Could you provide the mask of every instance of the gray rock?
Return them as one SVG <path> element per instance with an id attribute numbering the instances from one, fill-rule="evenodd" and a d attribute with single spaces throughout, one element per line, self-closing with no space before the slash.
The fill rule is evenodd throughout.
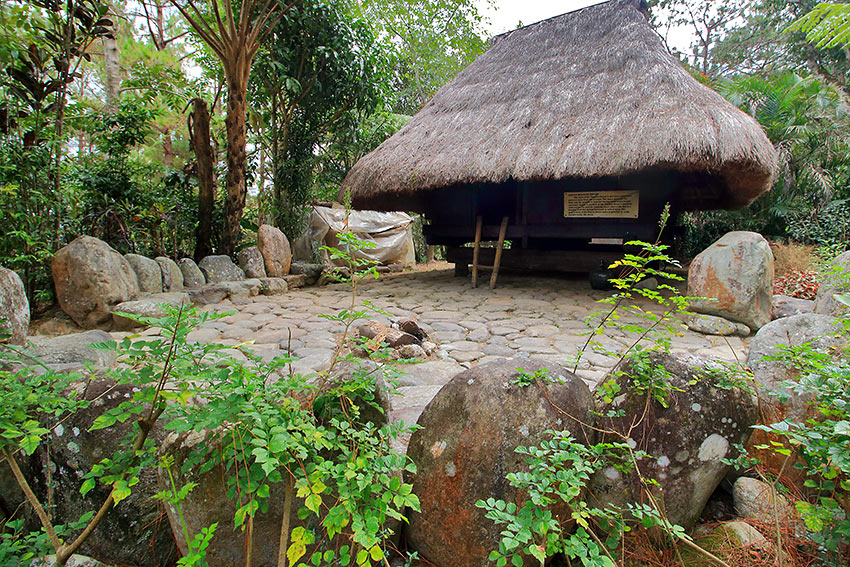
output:
<path id="1" fill-rule="evenodd" d="M 184 286 L 189 287 L 199 287 L 207 284 L 206 279 L 203 273 L 194 261 L 190 258 L 180 258 L 177 263 L 183 275 L 184 281 Z"/>
<path id="2" fill-rule="evenodd" d="M 599 417 L 599 427 L 628 437 L 628 442 L 635 450 L 647 452 L 651 457 L 638 460 L 638 465 L 643 475 L 658 482 L 663 495 L 668 520 L 689 530 L 694 526 L 711 495 L 731 468 L 721 460 L 733 457 L 733 444 L 746 442 L 758 417 L 756 401 L 753 395 L 719 379 L 723 371 L 707 359 L 691 355 L 653 354 L 651 360 L 653 376 L 668 373 L 665 407 L 643 388 L 636 388 L 636 381 L 646 382 L 647 378 L 629 359 L 621 363 L 604 383 L 614 380 L 619 387 L 620 395 L 598 409 L 601 416 L 617 411 L 617 417 Z M 646 501 L 645 486 L 635 473 L 624 473 L 612 467 L 594 474 L 589 487 L 597 499 L 596 505 L 612 504 L 623 507 L 628 503 Z M 621 438 L 608 435 L 603 440 L 621 442 Z"/>
<path id="3" fill-rule="evenodd" d="M 217 467 L 202 475 L 193 474 L 189 477 L 178 478 L 178 486 L 189 480 L 197 482 L 197 486 L 182 504 L 182 514 L 190 533 L 199 533 L 200 529 L 217 521 L 219 526 L 207 550 L 207 562 L 210 567 L 230 567 L 244 564 L 244 531 L 234 527 L 233 517 L 236 510 L 235 499 L 228 499 L 226 495 L 228 491 L 224 481 L 230 473 Z M 319 412 L 344 407 L 350 414 L 352 401 L 360 407 L 359 422 L 371 421 L 379 426 L 386 424 L 389 413 L 389 392 L 378 367 L 369 360 L 360 365 L 346 363 L 337 365 L 325 384 L 324 395 L 327 395 L 327 388 L 350 380 L 355 370 L 361 376 L 368 376 L 374 379 L 374 393 L 378 408 L 356 399 L 327 399 L 315 404 Z M 254 565 L 261 567 L 271 567 L 277 565 L 281 523 L 284 507 L 283 482 L 272 483 L 267 512 L 256 515 L 254 522 Z M 216 441 L 194 433 L 169 439 L 168 451 L 176 457 L 175 474 L 179 474 L 180 466 L 190 450 Z M 175 509 L 167 504 L 166 509 L 178 547 L 185 552 L 186 546 L 182 528 Z M 303 499 L 295 498 L 291 512 L 292 527 L 305 524 L 297 517 L 297 509 L 303 505 Z M 319 413 L 316 417 L 325 418 L 328 413 Z M 310 557 L 312 549 L 308 548 L 306 557 Z"/>
<path id="4" fill-rule="evenodd" d="M 208 284 L 216 284 L 226 282 L 235 282 L 245 280 L 245 273 L 237 266 L 232 261 L 229 256 L 221 255 L 213 255 L 202 259 L 199 264 L 199 267 L 204 274 Z"/>
<path id="5" fill-rule="evenodd" d="M 207 305 L 219 303 L 230 297 L 230 289 L 222 284 L 216 285 L 207 285 L 197 288 L 186 288 L 185 291 L 193 304 L 200 305 Z"/>
<path id="6" fill-rule="evenodd" d="M 139 293 L 138 279 L 131 265 L 123 256 L 99 239 L 82 235 L 58 251 L 52 263 L 52 271 L 58 301 L 62 309 L 83 328 L 91 328 L 111 322 L 111 307 L 119 303 L 135 299 Z"/>
<path id="7" fill-rule="evenodd" d="M 734 508 L 741 518 L 756 520 L 768 524 L 774 524 L 777 516 L 783 523 L 795 516 L 795 509 L 788 500 L 769 485 L 759 480 L 746 477 L 741 477 L 735 481 L 732 492 Z"/>
<path id="8" fill-rule="evenodd" d="M 289 275 L 282 277 L 287 283 L 289 289 L 295 289 L 311 285 L 316 282 L 311 282 L 307 275 L 303 274 L 296 275 Z"/>
<path id="9" fill-rule="evenodd" d="M 401 358 L 408 359 L 423 359 L 427 356 L 424 350 L 421 346 L 414 344 L 403 345 L 398 351 Z"/>
<path id="10" fill-rule="evenodd" d="M 447 361 L 431 361 L 410 365 L 405 364 L 398 367 L 401 374 L 399 381 L 402 386 L 426 386 L 437 385 L 441 386 L 446 384 L 455 376 L 465 369 L 452 360 Z"/>
<path id="11" fill-rule="evenodd" d="M 561 367 L 549 366 L 549 375 L 560 382 L 547 387 L 548 398 L 538 386 L 523 387 L 512 383 L 518 375 L 516 362 L 497 362 L 475 367 L 458 374 L 444 386 L 423 411 L 418 421 L 419 428 L 411 438 L 408 454 L 417 465 L 414 488 L 423 512 L 412 514 L 407 532 L 409 544 L 430 562 L 445 567 L 482 567 L 490 564 L 487 555 L 499 545 L 501 527 L 485 516 L 485 511 L 475 506 L 476 500 L 492 498 L 513 502 L 523 496 L 505 480 L 505 474 L 524 470 L 523 456 L 514 452 L 515 447 L 535 445 L 550 438 L 544 432 L 549 429 L 570 430 L 576 438 L 584 442 L 586 437 L 577 423 L 564 417 L 554 406 L 586 423 L 592 423 L 592 397 L 587 387 L 580 379 Z M 527 361 L 523 363 L 525 370 L 532 372 L 545 368 L 542 364 Z M 559 516 L 568 512 L 557 507 L 554 511 Z"/>
<path id="12" fill-rule="evenodd" d="M 264 258 L 266 274 L 271 277 L 281 277 L 289 274 L 292 260 L 292 253 L 289 241 L 283 233 L 278 229 L 270 225 L 261 225 L 257 232 L 258 248 Z"/>
<path id="13" fill-rule="evenodd" d="M 66 369 L 80 369 L 88 362 L 99 368 L 107 368 L 112 366 L 116 359 L 116 354 L 112 351 L 90 349 L 90 344 L 112 341 L 112 337 L 109 333 L 99 330 L 92 330 L 85 332 L 51 338 L 33 337 L 30 342 L 29 352 L 48 366 L 59 367 Z"/>
<path id="14" fill-rule="evenodd" d="M 160 256 L 155 259 L 161 271 L 163 286 L 162 284 L 163 291 L 172 292 L 181 291 L 184 286 L 184 280 L 182 272 L 177 263 L 171 259 L 166 257 Z"/>
<path id="15" fill-rule="evenodd" d="M 287 281 L 283 278 L 261 278 L 262 294 L 267 296 L 276 295 L 286 294 L 289 288 Z"/>
<path id="16" fill-rule="evenodd" d="M 11 333 L 10 341 L 14 344 L 23 345 L 26 339 L 29 327 L 30 315 L 29 305 L 22 280 L 14 271 L 0 267 L 0 329 L 5 328 Z"/>
<path id="17" fill-rule="evenodd" d="M 828 315 L 814 314 L 803 314 L 778 319 L 763 327 L 751 341 L 747 364 L 753 372 L 756 381 L 770 390 L 777 390 L 782 382 L 797 378 L 798 370 L 777 360 L 766 360 L 765 356 L 778 354 L 777 348 L 781 346 L 799 345 L 810 343 L 816 350 L 827 353 L 836 348 L 847 344 L 847 339 L 841 336 L 842 327 L 837 319 Z"/>
<path id="18" fill-rule="evenodd" d="M 218 286 L 228 290 L 229 295 L 231 298 L 238 297 L 254 297 L 261 294 L 262 288 L 262 283 L 260 279 L 245 279 L 241 281 L 227 281 L 219 283 Z"/>
<path id="19" fill-rule="evenodd" d="M 74 554 L 68 560 L 65 564 L 65 567 L 108 567 L 107 564 L 101 562 L 95 559 L 82 555 Z M 35 560 L 30 567 L 57 567 L 55 555 L 49 555 L 49 556 Z"/>
<path id="20" fill-rule="evenodd" d="M 242 250 L 237 253 L 237 259 L 239 266 L 245 273 L 248 278 L 266 278 L 267 274 L 265 269 L 263 256 L 257 247 L 249 247 Z"/>
<path id="21" fill-rule="evenodd" d="M 131 265 L 137 277 L 140 290 L 143 293 L 161 293 L 163 290 L 163 277 L 160 267 L 156 261 L 141 255 L 135 254 L 126 254 L 124 257 Z"/>
<path id="22" fill-rule="evenodd" d="M 133 430 L 133 420 L 104 429 L 90 431 L 95 419 L 107 411 L 132 399 L 134 387 L 130 385 L 117 385 L 114 381 L 102 379 L 77 383 L 78 394 L 96 402 L 62 420 L 60 427 L 52 418 L 44 425 L 51 430 L 49 442 L 41 445 L 35 454 L 43 462 L 50 462 L 55 469 L 51 478 L 52 486 L 51 512 L 57 524 L 75 521 L 85 512 L 96 510 L 109 494 L 111 487 L 100 483 L 85 496 L 80 494 L 84 474 L 104 458 L 110 458 L 123 443 L 126 448 L 127 438 Z M 107 514 L 79 551 L 110 564 L 156 567 L 174 564 L 178 557 L 171 531 L 162 527 L 160 503 L 152 497 L 158 492 L 155 467 L 140 470 L 138 485 L 133 486 L 131 495 L 120 502 L 112 513 Z M 47 480 L 43 467 L 37 467 L 38 478 L 32 483 L 42 502 L 47 502 Z"/>
<path id="23" fill-rule="evenodd" d="M 814 312 L 815 305 L 814 301 L 777 294 L 773 296 L 772 311 L 772 317 L 774 320 L 795 315 L 810 313 Z"/>
<path id="24" fill-rule="evenodd" d="M 302 261 L 292 261 L 290 267 L 290 274 L 294 275 L 298 275 L 302 274 L 313 280 L 317 279 L 322 274 L 324 267 L 322 264 L 315 264 Z"/>
<path id="25" fill-rule="evenodd" d="M 834 299 L 834 295 L 850 291 L 850 250 L 836 257 L 830 264 L 823 282 L 819 286 L 815 302 L 814 313 L 837 316 L 848 313 L 848 307 Z"/>
<path id="26" fill-rule="evenodd" d="M 117 312 L 122 312 L 145 317 L 160 318 L 166 315 L 165 305 L 177 306 L 182 305 L 186 305 L 191 304 L 188 293 L 177 292 L 173 293 L 164 293 L 151 295 L 143 299 L 122 303 L 115 306 L 112 313 L 114 326 L 114 329 L 119 331 L 130 330 L 137 327 L 144 326 L 128 318 L 120 315 Z"/>
<path id="27" fill-rule="evenodd" d="M 685 323 L 690 330 L 704 334 L 726 336 L 735 336 L 746 337 L 750 335 L 750 329 L 746 325 L 729 320 L 722 317 L 694 313 L 685 315 Z"/>
<path id="28" fill-rule="evenodd" d="M 818 412 L 811 403 L 813 395 L 799 395 L 782 385 L 786 381 L 796 381 L 800 371 L 792 364 L 787 364 L 781 360 L 766 360 L 766 356 L 779 354 L 782 346 L 798 346 L 808 343 L 818 352 L 840 356 L 842 348 L 848 345 L 847 339 L 841 334 L 842 326 L 839 320 L 829 315 L 813 314 L 803 314 L 778 319 L 763 327 L 750 342 L 750 350 L 746 362 L 752 371 L 756 382 L 762 386 L 761 407 L 762 423 L 775 423 L 788 419 L 801 423 L 816 416 Z M 793 466 L 801 460 L 795 453 L 787 463 L 785 457 L 770 449 L 761 449 L 773 441 L 785 443 L 786 439 L 758 430 L 753 435 L 747 448 L 751 456 L 761 461 L 767 471 L 778 474 L 781 469 L 785 480 L 801 486 L 806 479 L 804 471 Z"/>
<path id="29" fill-rule="evenodd" d="M 688 296 L 702 298 L 691 302 L 691 309 L 696 312 L 723 317 L 746 325 L 756 331 L 771 321 L 774 272 L 773 256 L 767 241 L 758 233 L 738 231 L 728 233 L 696 257 L 690 265 L 688 276 Z"/>

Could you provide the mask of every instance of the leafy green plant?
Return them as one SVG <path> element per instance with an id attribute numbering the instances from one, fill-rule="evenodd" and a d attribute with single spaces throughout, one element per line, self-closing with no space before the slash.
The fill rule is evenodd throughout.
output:
<path id="1" fill-rule="evenodd" d="M 850 537 L 850 425 L 850 364 L 843 356 L 838 359 L 833 355 L 816 350 L 810 344 L 782 346 L 771 358 L 799 371 L 800 379 L 784 382 L 779 397 L 786 402 L 789 396 L 810 401 L 813 416 L 801 423 L 789 418 L 777 423 L 759 425 L 755 427 L 784 439 L 785 443 L 768 447 L 781 454 L 788 455 L 795 453 L 802 457 L 802 463 L 795 465 L 806 471 L 805 488 L 817 491 L 814 501 L 797 501 L 797 510 L 816 541 L 822 546 L 828 558 L 839 563 L 848 552 L 847 542 Z"/>
<path id="2" fill-rule="evenodd" d="M 538 447 L 517 447 L 516 452 L 527 456 L 525 462 L 528 466 L 528 472 L 508 473 L 507 478 L 510 485 L 529 495 L 521 504 L 490 498 L 476 502 L 476 506 L 487 511 L 486 516 L 504 527 L 498 550 L 493 550 L 488 558 L 500 567 L 510 564 L 519 567 L 523 566 L 523 556 L 533 556 L 541 566 L 556 553 L 563 553 L 571 560 L 577 560 L 586 567 L 614 567 L 616 563 L 608 550 L 608 546 L 597 537 L 591 522 L 599 518 L 613 520 L 614 515 L 609 511 L 590 507 L 584 500 L 586 485 L 592 474 L 606 465 L 606 452 L 613 446 L 600 444 L 588 446 L 577 442 L 567 431 L 547 431 L 553 439 L 541 442 Z M 552 510 L 556 506 L 569 508 L 569 517 L 558 517 Z M 572 534 L 569 529 L 573 523 L 578 527 Z"/>

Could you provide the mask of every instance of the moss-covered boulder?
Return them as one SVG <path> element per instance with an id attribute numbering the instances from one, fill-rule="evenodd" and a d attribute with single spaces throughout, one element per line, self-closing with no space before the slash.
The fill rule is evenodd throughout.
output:
<path id="1" fill-rule="evenodd" d="M 442 567 L 482 567 L 490 565 L 488 557 L 492 550 L 498 549 L 501 527 L 485 516 L 485 510 L 476 507 L 477 500 L 493 498 L 516 503 L 522 495 L 506 481 L 506 474 L 524 469 L 523 456 L 514 451 L 519 446 L 532 446 L 550 438 L 545 432 L 550 429 L 568 430 L 580 441 L 592 441 L 593 431 L 583 430 L 578 421 L 592 425 L 592 395 L 583 381 L 562 367 L 530 361 L 501 361 L 481 365 L 462 372 L 449 381 L 426 407 L 418 420 L 419 429 L 412 436 L 407 453 L 418 466 L 413 488 L 420 501 L 422 513 L 411 513 L 407 535 L 409 545 L 427 560 Z M 521 365 L 527 373 L 547 369 L 550 381 L 542 388 L 536 384 L 524 385 L 517 367 Z M 562 508 L 555 513 L 566 513 Z"/>
<path id="2" fill-rule="evenodd" d="M 590 483 L 591 492 L 601 505 L 610 504 L 624 507 L 627 503 L 648 503 L 647 486 L 652 486 L 652 496 L 663 502 L 669 521 L 688 529 L 694 526 L 709 498 L 731 467 L 723 459 L 733 457 L 733 445 L 746 442 L 757 419 L 757 408 L 755 398 L 723 369 L 704 358 L 691 355 L 656 354 L 622 362 L 602 384 L 607 397 L 600 407 L 599 428 L 618 433 L 603 436 L 608 442 L 625 442 L 637 452 L 649 455 L 638 459 L 637 464 L 644 478 L 658 482 L 657 487 L 643 483 L 636 472 L 624 473 L 612 466 L 595 474 Z"/>

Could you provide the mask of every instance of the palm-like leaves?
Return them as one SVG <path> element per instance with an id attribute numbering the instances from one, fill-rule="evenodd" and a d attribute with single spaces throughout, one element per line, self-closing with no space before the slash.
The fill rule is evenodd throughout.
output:
<path id="1" fill-rule="evenodd" d="M 794 199 L 805 199 L 810 206 L 826 205 L 834 196 L 837 188 L 846 185 L 850 168 L 848 145 L 849 128 L 846 119 L 846 110 L 839 93 L 814 78 L 804 78 L 792 73 L 784 73 L 768 77 L 743 77 L 722 85 L 721 89 L 728 99 L 758 120 L 781 155 L 782 170 L 772 201 L 774 206 L 784 210 Z"/>
<path id="2" fill-rule="evenodd" d="M 808 40 L 820 48 L 845 47 L 850 41 L 850 4 L 844 3 L 823 3 L 819 4 L 812 10 L 789 26 L 788 31 L 797 31 L 805 33 Z"/>

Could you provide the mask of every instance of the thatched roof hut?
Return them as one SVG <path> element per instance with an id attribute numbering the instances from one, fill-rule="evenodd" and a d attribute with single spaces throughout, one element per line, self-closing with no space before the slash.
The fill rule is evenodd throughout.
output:
<path id="1" fill-rule="evenodd" d="M 435 190 L 469 186 L 492 187 L 507 183 L 607 178 L 612 179 L 648 171 L 674 172 L 679 209 L 741 208 L 770 188 L 777 166 L 777 154 L 757 122 L 695 79 L 671 56 L 646 19 L 645 3 L 637 0 L 611 0 L 497 36 L 489 49 L 433 97 L 402 129 L 353 166 L 342 187 L 351 189 L 355 207 L 427 212 Z"/>

